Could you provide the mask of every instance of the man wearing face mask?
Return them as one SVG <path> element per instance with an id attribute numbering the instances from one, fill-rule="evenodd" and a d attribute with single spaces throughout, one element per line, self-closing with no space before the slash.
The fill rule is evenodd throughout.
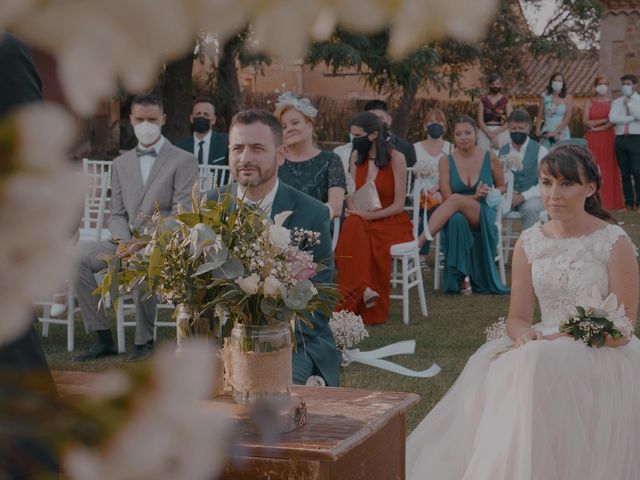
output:
<path id="1" fill-rule="evenodd" d="M 112 240 L 79 244 L 78 274 L 74 284 L 86 331 L 96 333 L 95 343 L 86 351 L 75 357 L 75 361 L 86 361 L 117 354 L 108 319 L 103 307 L 99 308 L 99 297 L 91 293 L 98 287 L 94 274 L 106 268 L 101 256 L 117 254 L 124 258 L 143 247 L 136 243 L 133 232 L 142 230 L 158 208 L 162 218 L 176 215 L 179 203 L 184 209 L 190 209 L 191 202 L 190 195 L 192 187 L 198 179 L 198 166 L 193 156 L 174 146 L 160 132 L 166 120 L 161 99 L 154 95 L 142 95 L 134 98 L 132 102 L 130 120 L 139 143 L 136 148 L 128 151 L 113 160 L 111 171 L 111 212 L 108 225 Z M 135 350 L 129 355 L 128 360 L 138 360 L 151 354 L 153 350 L 153 334 L 157 300 L 153 297 L 145 301 L 141 301 L 142 293 L 136 289 L 133 293 L 136 311 Z"/>
<path id="2" fill-rule="evenodd" d="M 228 136 L 224 133 L 214 132 L 212 128 L 216 122 L 214 101 L 210 97 L 202 96 L 196 98 L 193 102 L 190 120 L 194 135 L 178 142 L 176 146 L 195 155 L 200 165 L 228 165 Z"/>
<path id="3" fill-rule="evenodd" d="M 396 135 L 390 130 L 392 122 L 392 118 L 389 113 L 387 104 L 381 100 L 371 100 L 365 105 L 364 110 L 369 111 L 378 117 L 388 131 L 388 140 L 394 148 L 404 155 L 406 161 L 407 167 L 413 167 L 416 162 L 416 155 L 414 147 L 412 144 Z"/>
<path id="4" fill-rule="evenodd" d="M 640 205 L 640 96 L 636 91 L 637 79 L 635 75 L 628 74 L 621 77 L 622 89 L 623 96 L 613 101 L 609 115 L 609 119 L 614 126 L 616 136 L 615 145 L 615 150 L 621 175 L 625 205 L 627 210 L 639 209 Z"/>
<path id="5" fill-rule="evenodd" d="M 539 220 L 540 214 L 544 209 L 541 199 L 538 183 L 538 167 L 540 162 L 548 153 L 547 149 L 529 137 L 532 124 L 532 120 L 528 112 L 522 109 L 515 109 L 510 115 L 508 119 L 510 142 L 502 147 L 499 151 L 501 160 L 509 155 L 516 155 L 522 160 L 522 168 L 513 172 L 514 178 L 514 189 L 512 201 L 512 209 L 522 214 L 523 229 L 529 228 Z"/>

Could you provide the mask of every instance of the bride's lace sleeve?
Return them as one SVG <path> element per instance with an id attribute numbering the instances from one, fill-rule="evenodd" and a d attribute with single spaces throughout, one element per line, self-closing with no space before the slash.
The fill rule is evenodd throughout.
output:
<path id="1" fill-rule="evenodd" d="M 638 256 L 638 249 L 631 241 L 626 232 L 618 225 L 610 225 L 598 233 L 594 243 L 594 252 L 598 259 L 604 263 L 608 262 L 609 257 L 614 245 L 622 237 L 626 237 L 632 245 L 636 256 Z"/>

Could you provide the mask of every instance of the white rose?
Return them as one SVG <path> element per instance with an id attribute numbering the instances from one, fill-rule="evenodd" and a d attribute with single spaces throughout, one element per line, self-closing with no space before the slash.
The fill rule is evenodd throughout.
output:
<path id="1" fill-rule="evenodd" d="M 268 276 L 265 280 L 264 285 L 264 294 L 265 296 L 277 298 L 280 294 L 280 290 L 282 286 L 281 282 L 276 278 L 272 276 Z"/>
<path id="2" fill-rule="evenodd" d="M 258 292 L 258 286 L 260 279 L 259 274 L 254 273 L 249 276 L 244 278 L 239 278 L 235 281 L 246 294 L 253 295 Z"/>
<path id="3" fill-rule="evenodd" d="M 290 230 L 284 227 L 276 225 L 272 225 L 269 229 L 269 239 L 271 244 L 276 247 L 283 250 L 290 245 L 291 237 Z"/>

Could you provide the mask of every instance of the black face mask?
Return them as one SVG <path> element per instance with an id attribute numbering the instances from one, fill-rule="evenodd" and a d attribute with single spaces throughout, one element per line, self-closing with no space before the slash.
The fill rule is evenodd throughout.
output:
<path id="1" fill-rule="evenodd" d="M 210 130 L 211 126 L 211 121 L 208 117 L 198 116 L 193 118 L 192 123 L 194 131 L 198 133 L 204 133 Z"/>
<path id="2" fill-rule="evenodd" d="M 496 94 L 501 92 L 501 87 L 490 87 L 489 91 L 490 91 L 491 94 Z"/>
<path id="3" fill-rule="evenodd" d="M 363 156 L 367 154 L 371 148 L 373 143 L 366 135 L 359 137 L 353 137 L 352 143 L 353 149 L 357 151 L 359 155 Z"/>
<path id="4" fill-rule="evenodd" d="M 438 123 L 433 123 L 429 125 L 428 125 L 426 129 L 429 136 L 430 137 L 435 139 L 439 138 L 443 135 L 444 131 L 444 126 Z"/>
<path id="5" fill-rule="evenodd" d="M 528 136 L 527 133 L 523 132 L 510 132 L 510 137 L 514 144 L 519 145 L 520 145 L 524 144 Z"/>

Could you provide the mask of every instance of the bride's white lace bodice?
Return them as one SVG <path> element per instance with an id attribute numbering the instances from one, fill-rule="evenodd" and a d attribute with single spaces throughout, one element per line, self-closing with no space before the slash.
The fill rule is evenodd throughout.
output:
<path id="1" fill-rule="evenodd" d="M 522 233 L 523 247 L 528 260 L 531 265 L 533 286 L 540 305 L 542 325 L 546 328 L 557 327 L 562 320 L 566 319 L 570 311 L 574 309 L 577 297 L 596 284 L 605 296 L 609 291 L 609 284 L 607 264 L 611 249 L 619 237 L 627 235 L 618 225 L 609 225 L 590 234 L 580 237 L 561 239 L 548 238 L 542 231 L 538 223 Z"/>

